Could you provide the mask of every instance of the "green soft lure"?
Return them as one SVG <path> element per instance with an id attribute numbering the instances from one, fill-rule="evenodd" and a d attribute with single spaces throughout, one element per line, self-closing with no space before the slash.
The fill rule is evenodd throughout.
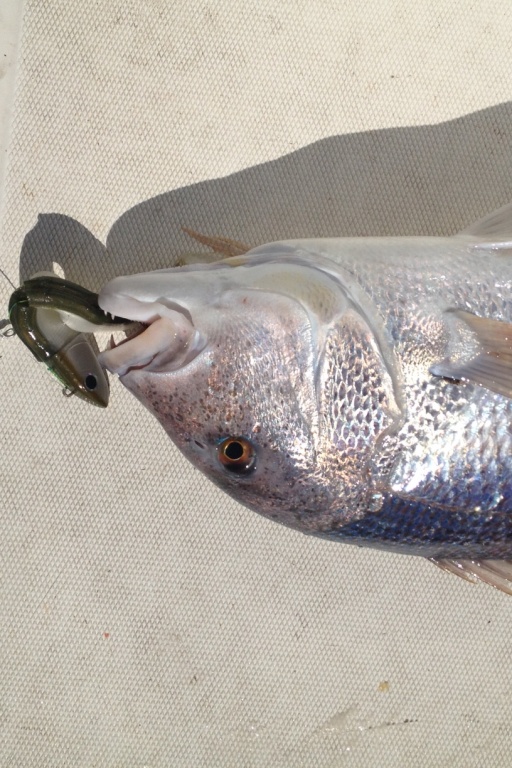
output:
<path id="1" fill-rule="evenodd" d="M 96 294 L 76 284 L 53 275 L 38 275 L 28 280 L 12 293 L 9 303 L 9 317 L 16 334 L 38 360 L 45 363 L 48 369 L 61 383 L 67 391 L 94 405 L 106 408 L 109 398 L 109 381 L 105 370 L 100 364 L 90 338 L 84 331 L 92 332 L 105 326 L 118 328 L 130 323 L 122 318 L 111 319 L 99 307 Z"/>

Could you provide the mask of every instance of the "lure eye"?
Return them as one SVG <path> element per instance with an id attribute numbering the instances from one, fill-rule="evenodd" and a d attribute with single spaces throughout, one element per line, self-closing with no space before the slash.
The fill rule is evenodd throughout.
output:
<path id="1" fill-rule="evenodd" d="M 234 473 L 241 474 L 245 474 L 251 471 L 255 468 L 256 454 L 252 443 L 244 437 L 230 437 L 221 441 L 218 447 L 218 457 L 221 464 L 228 470 Z"/>
<path id="2" fill-rule="evenodd" d="M 85 387 L 90 391 L 94 391 L 97 387 L 98 384 L 96 376 L 91 373 L 86 375 L 85 380 Z"/>

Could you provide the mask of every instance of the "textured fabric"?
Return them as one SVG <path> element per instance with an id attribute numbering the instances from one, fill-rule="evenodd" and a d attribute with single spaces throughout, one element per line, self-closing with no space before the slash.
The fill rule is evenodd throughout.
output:
<path id="1" fill-rule="evenodd" d="M 384 766 L 506 766 L 511 764 L 512 598 L 442 573 L 425 561 L 310 539 L 262 519 L 227 498 L 184 461 L 149 415 L 115 380 L 106 412 L 65 397 L 15 337 L 0 336 L 2 452 L 0 494 L 0 764 L 12 766 Z M 180 229 L 184 226 L 254 244 L 289 236 L 449 234 L 512 199 L 512 84 L 510 76 L 512 6 L 508 0 L 456 4 L 452 0 L 339 2 L 152 0 L 77 2 L 26 0 L 8 149 L 0 237 L 1 267 L 14 283 L 56 263 L 68 277 L 94 289 L 115 275 L 170 265 L 185 250 L 199 250 Z M 12 288 L 1 278 L 3 316 Z"/>

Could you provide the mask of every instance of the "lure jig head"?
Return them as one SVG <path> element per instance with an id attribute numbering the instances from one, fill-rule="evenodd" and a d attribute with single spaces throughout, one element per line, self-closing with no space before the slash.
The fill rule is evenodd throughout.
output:
<path id="1" fill-rule="evenodd" d="M 38 360 L 44 363 L 69 392 L 94 405 L 106 408 L 109 397 L 109 384 L 106 372 L 99 363 L 94 349 L 85 332 L 91 333 L 105 326 L 120 329 L 133 323 L 122 318 L 108 318 L 98 304 L 98 295 L 79 285 L 53 275 L 40 275 L 30 279 L 12 293 L 9 303 L 9 317 L 16 334 Z"/>

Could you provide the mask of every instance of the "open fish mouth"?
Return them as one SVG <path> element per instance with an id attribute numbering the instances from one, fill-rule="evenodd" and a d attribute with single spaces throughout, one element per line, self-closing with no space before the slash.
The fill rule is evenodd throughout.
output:
<path id="1" fill-rule="evenodd" d="M 127 302 L 126 309 L 122 308 L 122 316 L 132 320 L 137 324 L 129 336 L 116 343 L 112 336 L 107 348 L 99 356 L 100 363 L 112 373 L 122 377 L 132 371 L 141 370 L 164 373 L 180 369 L 192 361 L 206 347 L 206 341 L 202 334 L 195 328 L 189 313 L 176 305 L 172 307 L 161 304 L 158 308 L 154 304 L 144 309 L 131 307 L 132 301 Z M 111 312 L 108 299 L 102 308 L 106 311 Z M 122 305 L 121 301 L 116 301 L 116 305 Z"/>

